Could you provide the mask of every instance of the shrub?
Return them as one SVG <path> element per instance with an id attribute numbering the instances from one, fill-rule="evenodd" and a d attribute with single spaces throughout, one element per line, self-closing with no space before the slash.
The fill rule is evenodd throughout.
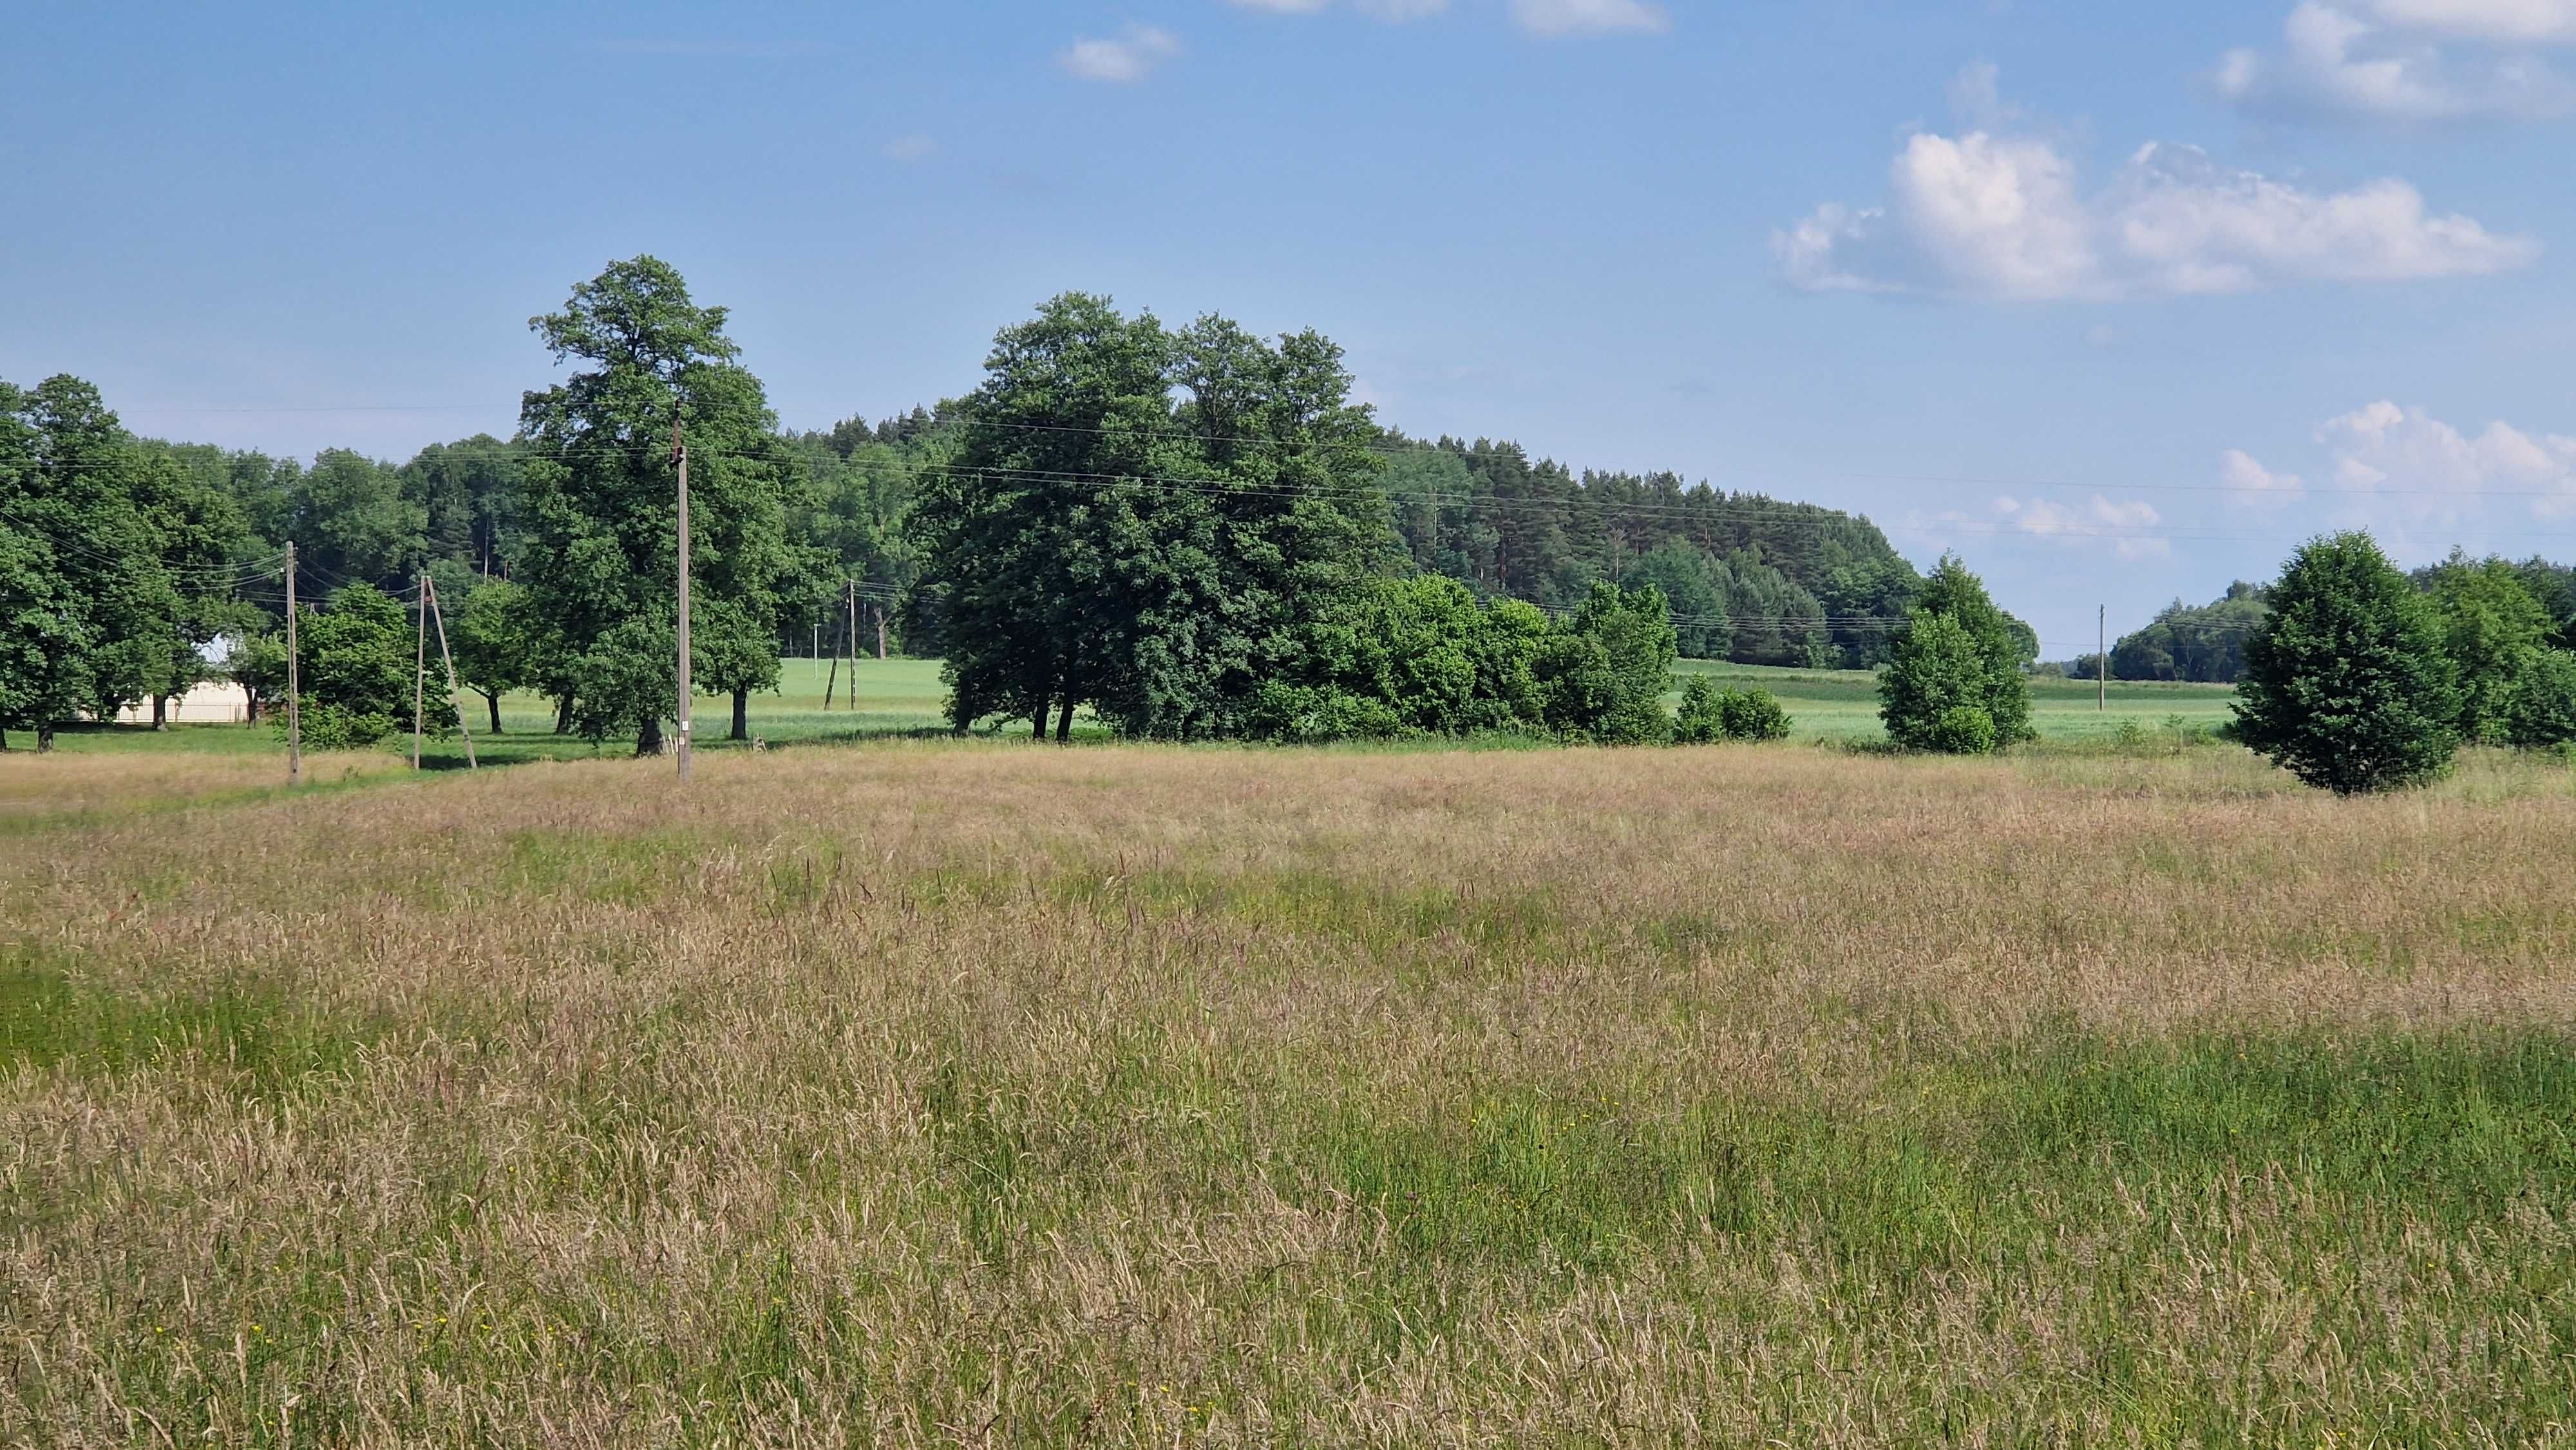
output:
<path id="1" fill-rule="evenodd" d="M 1653 585 L 1627 591 L 1605 581 L 1595 583 L 1582 608 L 1538 649 L 1533 668 L 1544 701 L 1542 723 L 1563 735 L 1617 745 L 1654 743 L 1668 738 L 1672 723 L 1660 705 L 1677 657 L 1676 637 L 1664 595 Z"/>
<path id="2" fill-rule="evenodd" d="M 2462 550 L 2433 572 L 2431 594 L 2460 691 L 2459 733 L 2467 741 L 2491 744 L 2507 743 L 2513 733 L 2513 717 L 2526 674 L 2539 667 L 2553 629 L 2553 620 L 2514 566 L 2498 558 L 2473 563 Z"/>
<path id="3" fill-rule="evenodd" d="M 412 715 L 417 644 L 416 627 L 400 602 L 365 584 L 352 584 L 335 593 L 326 609 L 303 615 L 300 630 L 300 725 L 305 744 L 320 750 L 364 748 L 394 733 Z M 453 732 L 457 719 L 444 690 L 430 693 L 424 722 L 442 738 Z M 285 731 L 285 712 L 272 716 L 276 729 Z"/>
<path id="4" fill-rule="evenodd" d="M 2027 628 L 1993 605 L 1981 581 L 1955 558 L 1946 557 L 1926 582 L 1906 625 L 1895 640 L 1880 685 L 1882 716 L 1891 739 L 1904 748 L 1959 753 L 1962 742 L 1982 740 L 1986 743 L 1963 753 L 1981 753 L 2036 737 L 2029 724 L 2030 704 L 2023 666 L 2030 657 Z M 1985 716 L 1986 730 L 1962 730 L 1949 721 L 1953 710 L 1971 709 Z"/>
<path id="5" fill-rule="evenodd" d="M 1989 753 L 1995 746 L 1993 714 L 1985 705 L 1985 663 L 1975 641 L 1954 617 L 1941 614 L 1917 614 L 1897 645 L 1881 679 L 1882 716 L 1891 741 L 1904 749 L 1960 753 L 1964 741 L 1983 740 L 1966 753 Z M 1951 714 L 1970 709 L 1985 720 L 1984 731 L 1963 734 L 1948 723 Z"/>
<path id="6" fill-rule="evenodd" d="M 1296 686 L 1270 682 L 1258 691 L 1251 712 L 1251 732 L 1257 738 L 1292 744 L 1316 744 L 1348 739 L 1391 739 L 1409 733 L 1404 721 L 1388 703 L 1331 686 Z"/>
<path id="7" fill-rule="evenodd" d="M 1682 700 L 1675 719 L 1672 736 L 1676 744 L 1701 745 L 1712 743 L 1726 734 L 1723 698 L 1716 684 L 1706 675 L 1693 675 L 1684 683 Z"/>
<path id="8" fill-rule="evenodd" d="M 1932 727 L 1922 748 L 1946 754 L 1979 755 L 1992 753 L 1999 745 L 1998 731 L 1989 712 L 1978 706 L 1961 705 L 1946 709 Z"/>
<path id="9" fill-rule="evenodd" d="M 1723 734 L 1729 739 L 1750 742 L 1769 742 L 1787 738 L 1791 732 L 1791 719 L 1777 698 L 1766 690 L 1754 688 L 1726 692 L 1719 700 Z"/>
<path id="10" fill-rule="evenodd" d="M 2421 784 L 2446 772 L 2459 745 L 2460 700 L 2442 622 L 2433 606 L 2390 562 L 2367 533 L 2350 532 L 2317 538 L 2292 557 L 2269 598 L 2274 612 L 2249 636 L 2237 710 L 2239 739 L 2312 785 L 2348 795 Z"/>
<path id="11" fill-rule="evenodd" d="M 2576 655 L 2564 650 L 2544 650 L 2534 656 L 2523 671 L 2505 714 L 2505 735 L 2508 743 L 2523 749 L 2550 749 L 2576 743 Z"/>
<path id="12" fill-rule="evenodd" d="M 315 751 L 357 750 L 374 746 L 395 733 L 398 727 L 393 716 L 379 712 L 361 711 L 330 704 L 312 704 L 300 710 L 301 739 L 304 748 Z M 282 734 L 287 726 L 282 711 L 274 721 L 275 728 Z"/>

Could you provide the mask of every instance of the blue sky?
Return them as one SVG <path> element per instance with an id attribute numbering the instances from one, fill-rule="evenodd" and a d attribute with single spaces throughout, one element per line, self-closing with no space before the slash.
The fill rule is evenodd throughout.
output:
<path id="1" fill-rule="evenodd" d="M 1060 289 L 1095 289 L 1177 319 L 1216 309 L 1267 331 L 1315 325 L 1344 343 L 1367 396 L 1408 432 L 1504 436 L 1581 465 L 1646 468 L 1868 512 L 1918 561 L 1962 551 L 2063 656 L 2091 642 L 2096 605 L 2130 628 L 2175 595 L 2203 601 L 2327 526 L 2367 524 L 2411 563 L 2451 546 L 2576 557 L 2576 0 L 2277 0 L 2125 6 L 2033 0 L 1445 0 L 1002 0 L 971 4 L 28 6 L 0 60 L 0 377 L 90 376 L 140 431 L 299 454 L 338 443 L 400 458 L 427 441 L 510 428 L 519 392 L 551 375 L 524 323 L 613 256 L 660 254 L 721 304 L 789 425 L 885 414 L 970 387 L 990 334 Z"/>

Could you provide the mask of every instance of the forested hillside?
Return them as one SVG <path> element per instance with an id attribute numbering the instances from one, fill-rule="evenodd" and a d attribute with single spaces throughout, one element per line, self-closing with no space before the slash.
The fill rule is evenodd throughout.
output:
<path id="1" fill-rule="evenodd" d="M 1686 484 L 1678 474 L 1576 473 L 1552 460 L 1535 461 L 1510 442 L 1416 441 L 1394 433 L 1382 482 L 1393 498 L 1396 525 L 1415 567 L 1461 580 L 1482 595 L 1518 598 L 1553 610 L 1578 606 L 1595 579 L 1659 587 L 1670 602 L 1684 655 L 1750 663 L 1864 667 L 1879 662 L 1888 625 L 1902 617 L 1921 579 L 1872 522 L 1832 510 Z"/>

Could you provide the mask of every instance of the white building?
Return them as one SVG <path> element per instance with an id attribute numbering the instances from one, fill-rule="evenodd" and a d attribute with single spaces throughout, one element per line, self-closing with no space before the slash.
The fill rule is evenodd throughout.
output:
<path id="1" fill-rule="evenodd" d="M 197 685 L 185 694 L 170 700 L 165 719 L 171 724 L 242 724 L 248 720 L 249 700 L 247 693 L 239 685 L 226 681 L 211 681 Z M 147 700 L 119 712 L 116 723 L 128 725 L 150 725 L 153 718 L 151 702 Z"/>

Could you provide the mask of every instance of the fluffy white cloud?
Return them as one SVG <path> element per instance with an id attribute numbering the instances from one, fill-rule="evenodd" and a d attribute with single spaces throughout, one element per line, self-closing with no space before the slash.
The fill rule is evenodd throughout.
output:
<path id="1" fill-rule="evenodd" d="M 2392 25 L 2444 36 L 2503 44 L 2576 44 L 2576 0 L 2371 0 L 2370 9 L 2376 18 Z"/>
<path id="2" fill-rule="evenodd" d="M 1058 56 L 1058 64 L 1068 73 L 1080 79 L 1117 84 L 1137 82 L 1182 51 L 1178 37 L 1167 31 L 1149 25 L 1131 25 L 1116 39 L 1080 38 Z"/>
<path id="3" fill-rule="evenodd" d="M 2077 543 L 2109 540 L 2121 559 L 2161 557 L 2170 554 L 2170 542 L 2162 537 L 2144 536 L 2137 531 L 2153 528 L 2162 521 L 2158 510 L 2143 501 L 2116 502 L 2096 493 L 2085 506 L 2075 506 L 2048 499 L 2021 500 L 2007 495 L 1994 500 L 1994 511 L 2020 532 Z"/>
<path id="4" fill-rule="evenodd" d="M 1510 0 L 1512 17 L 1525 31 L 1548 37 L 1612 34 L 1655 34 L 1670 30 L 1671 18 L 1663 6 L 1646 0 Z"/>
<path id="5" fill-rule="evenodd" d="M 1773 236 L 1774 253 L 1788 282 L 1806 290 L 1908 291 L 2032 301 L 2239 293 L 2314 281 L 2394 281 L 2494 273 L 2523 266 L 2539 254 L 2528 238 L 2496 235 L 2465 215 L 2433 215 L 2414 186 L 2390 177 L 2337 193 L 2319 193 L 2219 164 L 2196 147 L 2151 142 L 2134 153 L 2106 187 L 2087 192 L 2072 160 L 2050 138 L 1977 129 L 1960 136 L 1914 134 L 1891 164 L 1885 205 L 1861 211 L 1830 204 Z"/>
<path id="6" fill-rule="evenodd" d="M 2373 512 L 2389 511 L 2413 520 L 2450 522 L 2482 512 L 2488 498 L 2527 504 L 2534 515 L 2553 516 L 2576 511 L 2576 437 L 2529 434 L 2498 420 L 2474 436 L 2419 409 L 2382 400 L 2325 423 L 2316 436 L 2330 453 L 2337 490 L 2367 498 Z"/>
<path id="7" fill-rule="evenodd" d="M 2284 23 L 2281 47 L 2275 55 L 2244 48 L 2227 53 L 2210 79 L 2223 97 L 2253 109 L 2341 115 L 2400 122 L 2433 122 L 2482 118 L 2539 119 L 2576 111 L 2576 85 L 2529 50 L 2480 48 L 2473 42 L 2529 43 L 2576 40 L 2576 4 L 2552 0 L 2377 0 L 2366 15 L 2322 0 L 2303 0 Z"/>
<path id="8" fill-rule="evenodd" d="M 2222 455 L 2220 477 L 2230 507 L 2276 512 L 2305 497 L 2306 489 L 2299 475 L 2272 472 L 2246 452 L 2230 449 Z"/>

